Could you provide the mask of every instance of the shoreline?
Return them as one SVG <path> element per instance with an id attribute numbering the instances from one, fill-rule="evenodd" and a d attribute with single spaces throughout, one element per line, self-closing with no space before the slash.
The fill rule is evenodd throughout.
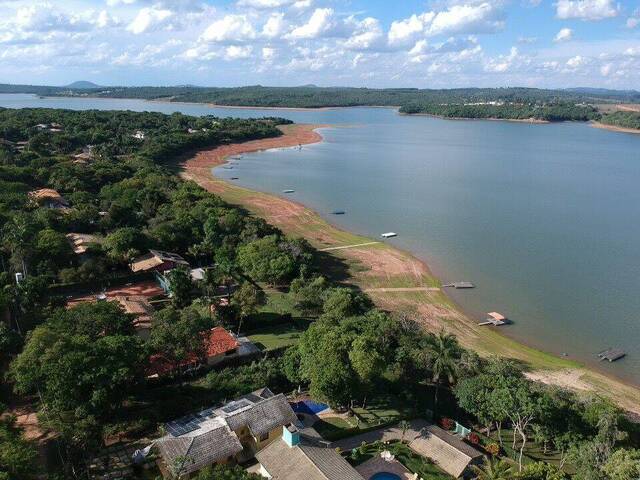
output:
<path id="1" fill-rule="evenodd" d="M 330 127 L 326 125 L 293 124 L 282 126 L 283 136 L 221 146 L 213 149 L 200 151 L 180 164 L 182 178 L 194 181 L 207 190 L 219 195 L 227 202 L 240 205 L 291 235 L 304 237 L 316 248 L 343 246 L 330 254 L 348 265 L 348 282 L 366 291 L 377 306 L 384 310 L 402 312 L 414 316 L 426 328 L 433 330 L 443 328 L 457 335 L 461 344 L 484 355 L 500 355 L 518 359 L 527 363 L 531 370 L 527 375 L 536 380 L 580 391 L 589 391 L 611 398 L 626 410 L 640 416 L 640 393 L 637 387 L 581 363 L 541 351 L 492 328 L 481 327 L 443 291 L 437 289 L 441 283 L 434 277 L 426 263 L 407 252 L 383 242 L 364 248 L 360 245 L 373 239 L 349 232 L 332 225 L 311 209 L 297 202 L 274 195 L 246 189 L 213 175 L 212 169 L 226 162 L 226 157 L 275 148 L 284 148 L 320 142 L 323 137 L 315 130 Z M 425 292 L 428 287 L 435 291 Z"/>
<path id="2" fill-rule="evenodd" d="M 640 134 L 640 129 L 635 129 L 610 125 L 599 122 L 592 121 L 590 124 L 593 128 L 596 128 L 615 132 L 624 133 L 636 134 Z"/>

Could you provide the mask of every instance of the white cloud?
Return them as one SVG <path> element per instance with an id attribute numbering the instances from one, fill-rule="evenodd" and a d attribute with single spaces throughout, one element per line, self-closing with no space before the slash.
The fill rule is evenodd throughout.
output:
<path id="1" fill-rule="evenodd" d="M 231 60 L 244 59 L 249 57 L 253 51 L 253 47 L 249 45 L 244 46 L 232 45 L 226 48 L 225 51 L 224 58 L 227 60 Z"/>
<path id="2" fill-rule="evenodd" d="M 518 59 L 519 53 L 517 47 L 511 47 L 509 55 L 501 55 L 496 58 L 491 59 L 487 62 L 485 66 L 485 70 L 489 72 L 502 73 L 508 71 L 514 62 Z"/>
<path id="3" fill-rule="evenodd" d="M 495 1 L 491 2 L 467 0 L 467 3 L 455 3 L 449 6 L 446 10 L 425 12 L 419 15 L 415 14 L 408 18 L 392 22 L 388 35 L 389 45 L 399 47 L 413 45 L 418 38 L 425 36 L 447 35 L 465 33 L 488 33 L 497 31 L 505 27 L 502 18 L 502 1 Z"/>
<path id="4" fill-rule="evenodd" d="M 614 0 L 559 0 L 556 4 L 556 14 L 559 19 L 579 19 L 587 21 L 596 21 L 617 16 L 619 13 L 619 7 Z"/>
<path id="5" fill-rule="evenodd" d="M 297 0 L 240 0 L 236 3 L 240 7 L 248 7 L 258 9 L 269 9 L 280 8 L 289 6 L 293 6 L 299 9 L 300 5 L 295 4 L 302 3 L 311 3 L 309 2 L 300 2 Z"/>
<path id="6" fill-rule="evenodd" d="M 588 60 L 584 57 L 580 55 L 577 55 L 567 60 L 566 65 L 571 68 L 574 69 L 578 68 L 586 64 Z"/>
<path id="7" fill-rule="evenodd" d="M 640 8 L 636 10 L 635 10 L 631 16 L 627 19 L 626 24 L 627 28 L 633 29 L 640 25 Z"/>
<path id="8" fill-rule="evenodd" d="M 435 14 L 434 12 L 429 12 L 419 15 L 414 14 L 409 18 L 397 21 L 393 21 L 388 32 L 388 39 L 390 44 L 393 45 L 403 46 L 414 42 L 417 36 L 421 36 L 424 32 L 426 25 L 432 21 Z"/>
<path id="9" fill-rule="evenodd" d="M 151 7 L 145 7 L 141 9 L 133 20 L 127 27 L 128 30 L 135 34 L 141 34 L 145 32 L 159 28 L 170 18 L 175 14 L 170 10 L 156 7 L 155 5 Z"/>
<path id="10" fill-rule="evenodd" d="M 335 27 L 334 10 L 330 8 L 317 8 L 306 23 L 295 28 L 287 35 L 287 38 L 296 39 L 311 39 L 320 37 L 328 33 Z"/>
<path id="11" fill-rule="evenodd" d="M 275 58 L 276 54 L 277 53 L 275 48 L 270 47 L 263 47 L 262 50 L 262 56 L 263 60 L 267 61 L 271 61 Z"/>
<path id="12" fill-rule="evenodd" d="M 372 17 L 368 17 L 361 21 L 351 18 L 350 21 L 354 29 L 353 34 L 349 37 L 345 43 L 345 47 L 351 50 L 373 50 L 382 48 L 384 45 L 384 34 L 382 29 L 378 20 Z"/>
<path id="13" fill-rule="evenodd" d="M 607 63 L 609 64 L 602 65 L 600 68 L 600 72 L 602 76 L 609 76 L 612 70 L 613 66 L 611 63 Z"/>
<path id="14" fill-rule="evenodd" d="M 262 35 L 267 38 L 275 38 L 281 36 L 284 32 L 286 28 L 286 24 L 283 13 L 278 12 L 271 14 L 269 18 L 262 28 Z"/>
<path id="15" fill-rule="evenodd" d="M 246 15 L 231 14 L 226 16 L 221 19 L 214 22 L 202 33 L 201 40 L 208 42 L 217 42 L 221 43 L 240 42 L 245 42 L 253 39 L 257 36 L 253 26 Z"/>
<path id="16" fill-rule="evenodd" d="M 557 34 L 554 39 L 555 42 L 562 42 L 571 40 L 573 37 L 573 33 L 572 29 L 568 28 L 562 28 Z"/>
<path id="17" fill-rule="evenodd" d="M 448 10 L 438 13 L 433 19 L 428 33 L 432 35 L 442 34 L 463 33 L 481 33 L 494 32 L 504 27 L 504 21 L 500 19 L 500 13 L 499 9 L 501 2 L 495 1 L 476 4 L 453 5 Z"/>

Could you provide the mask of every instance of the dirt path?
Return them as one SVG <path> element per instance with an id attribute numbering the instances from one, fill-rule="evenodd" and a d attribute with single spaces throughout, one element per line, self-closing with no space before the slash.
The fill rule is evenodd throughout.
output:
<path id="1" fill-rule="evenodd" d="M 367 246 L 372 245 L 378 244 L 381 242 L 373 241 L 372 242 L 360 243 L 361 244 L 350 245 L 331 247 L 319 249 L 321 251 L 331 251 L 347 249 L 357 247 Z"/>
<path id="2" fill-rule="evenodd" d="M 365 289 L 365 292 L 369 293 L 372 292 L 404 292 L 437 291 L 435 292 L 442 290 L 438 287 L 401 287 L 397 288 L 385 287 L 377 288 Z"/>
<path id="3" fill-rule="evenodd" d="M 319 142 L 323 138 L 315 130 L 325 125 L 292 124 L 280 127 L 284 135 L 279 137 L 223 146 L 199 153 L 182 164 L 182 177 L 193 181 L 232 204 L 240 205 L 290 235 L 303 237 L 319 250 L 326 249 L 325 253 L 338 261 L 347 270 L 341 273 L 348 282 L 366 290 L 378 308 L 408 315 L 432 331 L 443 329 L 455 334 L 463 345 L 485 355 L 497 355 L 518 359 L 526 363 L 537 380 L 577 390 L 589 390 L 610 398 L 627 410 L 640 414 L 640 390 L 573 361 L 548 354 L 506 337 L 495 329 L 477 326 L 476 321 L 464 315 L 439 288 L 440 283 L 431 273 L 426 264 L 408 253 L 384 243 L 350 233 L 331 225 L 310 209 L 289 199 L 253 191 L 224 181 L 213 176 L 211 169 L 223 162 L 227 156 L 273 148 L 288 147 Z"/>

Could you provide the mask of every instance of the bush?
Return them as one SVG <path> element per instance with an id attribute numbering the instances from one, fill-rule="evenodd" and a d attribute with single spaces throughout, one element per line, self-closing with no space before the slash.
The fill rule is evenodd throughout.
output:
<path id="1" fill-rule="evenodd" d="M 500 452 L 500 448 L 499 444 L 495 443 L 489 443 L 484 447 L 487 453 L 488 453 L 493 456 L 497 456 Z"/>
<path id="2" fill-rule="evenodd" d="M 452 430 L 454 427 L 455 423 L 452 419 L 445 417 L 443 417 L 440 421 L 440 425 L 443 429 L 448 430 Z"/>
<path id="3" fill-rule="evenodd" d="M 480 437 L 475 433 L 473 432 L 469 434 L 468 439 L 469 442 L 474 445 L 478 445 L 480 442 Z"/>

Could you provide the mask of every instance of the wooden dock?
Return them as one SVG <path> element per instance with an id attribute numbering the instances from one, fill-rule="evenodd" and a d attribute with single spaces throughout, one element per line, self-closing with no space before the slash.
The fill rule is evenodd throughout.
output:
<path id="1" fill-rule="evenodd" d="M 468 289 L 475 288 L 475 285 L 471 282 L 461 281 L 463 282 L 456 282 L 443 285 L 441 286 L 446 287 L 450 287 L 458 289 Z"/>
<path id="2" fill-rule="evenodd" d="M 597 354 L 598 357 L 601 361 L 606 360 L 610 362 L 613 362 L 622 358 L 627 355 L 623 350 L 616 348 L 611 348 L 601 352 Z"/>
<path id="3" fill-rule="evenodd" d="M 484 321 L 477 324 L 481 326 L 491 325 L 496 326 L 500 326 L 505 325 L 508 321 L 507 317 L 497 312 L 488 312 L 488 318 Z"/>

